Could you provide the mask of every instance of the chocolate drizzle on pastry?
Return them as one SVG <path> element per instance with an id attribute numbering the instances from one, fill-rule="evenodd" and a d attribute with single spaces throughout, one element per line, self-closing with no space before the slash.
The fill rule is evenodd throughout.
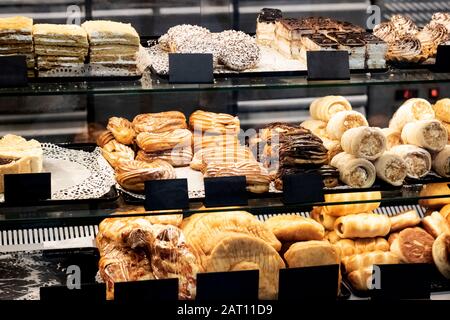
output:
<path id="1" fill-rule="evenodd" d="M 0 158 L 0 165 L 7 165 L 17 160 L 18 159 L 6 158 Z"/>
<path id="2" fill-rule="evenodd" d="M 308 168 L 290 167 L 286 167 L 280 168 L 276 175 L 275 180 L 275 188 L 279 190 L 283 190 L 283 178 L 288 175 L 299 174 L 316 174 L 321 176 L 323 180 L 325 187 L 330 188 L 336 187 L 338 185 L 339 173 L 337 169 L 329 165 L 325 165 L 318 168 Z"/>

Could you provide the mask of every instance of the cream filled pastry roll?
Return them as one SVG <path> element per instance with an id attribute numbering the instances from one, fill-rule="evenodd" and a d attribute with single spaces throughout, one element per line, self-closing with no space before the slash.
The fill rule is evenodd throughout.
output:
<path id="1" fill-rule="evenodd" d="M 335 167 L 339 170 L 340 174 L 340 180 L 348 185 L 352 187 L 363 188 L 368 188 L 372 186 L 375 181 L 376 177 L 376 170 L 374 165 L 369 161 L 365 159 L 359 158 L 345 152 L 343 152 L 336 155 L 331 161 L 331 165 Z"/>
<path id="2" fill-rule="evenodd" d="M 407 175 L 407 167 L 405 162 L 402 157 L 397 154 L 390 152 L 386 152 L 374 162 L 378 178 L 394 186 L 402 186 L 403 182 Z"/>
<path id="3" fill-rule="evenodd" d="M 422 148 L 412 145 L 405 144 L 393 147 L 390 151 L 395 154 L 399 155 L 405 162 L 407 169 L 407 176 L 416 179 L 421 178 L 427 175 L 431 169 L 432 162 L 430 153 L 426 150 Z"/>
<path id="4" fill-rule="evenodd" d="M 444 149 L 435 155 L 432 164 L 433 169 L 440 175 L 444 177 L 450 177 L 450 145 L 446 145 Z"/>
<path id="5" fill-rule="evenodd" d="M 386 146 L 387 150 L 389 150 L 393 147 L 397 145 L 401 145 L 402 143 L 401 136 L 401 132 L 396 131 L 390 128 L 384 128 L 380 130 L 382 131 L 382 132 L 386 138 Z"/>
<path id="6" fill-rule="evenodd" d="M 439 120 L 422 120 L 409 123 L 404 126 L 401 136 L 404 143 L 409 144 L 415 145 L 426 149 L 430 151 L 437 152 L 441 151 L 446 145 L 448 140 L 448 134 L 446 129 Z"/>
<path id="7" fill-rule="evenodd" d="M 391 227 L 391 222 L 388 216 L 375 214 L 371 213 L 362 213 L 360 214 L 349 215 L 341 217 L 336 220 L 334 225 L 335 231 L 340 238 L 372 238 L 381 236 L 382 237 L 386 236 L 389 232 Z"/>
<path id="8" fill-rule="evenodd" d="M 382 132 L 380 128 L 372 127 L 364 127 L 366 126 L 349 129 L 343 135 L 341 139 L 341 143 L 342 149 L 346 152 L 355 156 L 355 157 L 368 159 L 369 160 L 375 160 L 381 156 L 385 152 L 386 148 L 386 139 Z"/>
<path id="9" fill-rule="evenodd" d="M 412 98 L 403 103 L 397 110 L 394 114 L 389 124 L 389 128 L 393 130 L 398 132 L 402 132 L 403 127 L 409 122 L 413 122 L 419 120 L 430 120 L 435 119 L 435 113 L 431 104 L 427 100 L 419 98 Z"/>
<path id="10" fill-rule="evenodd" d="M 310 113 L 312 118 L 316 120 L 321 120 L 327 122 L 330 120 L 333 115 L 341 111 L 349 111 L 353 109 L 350 103 L 346 98 L 342 96 L 337 96 L 331 95 L 316 99 L 311 103 L 310 108 Z"/>
<path id="11" fill-rule="evenodd" d="M 333 115 L 329 121 L 327 125 L 326 131 L 330 139 L 341 140 L 342 135 L 349 129 L 364 126 L 368 126 L 368 123 L 364 115 L 356 111 L 350 110 L 352 111 L 341 111 Z"/>

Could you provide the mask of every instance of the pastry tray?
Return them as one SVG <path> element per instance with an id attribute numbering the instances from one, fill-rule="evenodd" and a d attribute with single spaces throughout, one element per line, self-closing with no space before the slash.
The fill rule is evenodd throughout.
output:
<path id="1" fill-rule="evenodd" d="M 90 204 L 95 205 L 106 202 L 111 202 L 115 201 L 119 198 L 119 194 L 114 184 L 106 193 L 101 196 L 97 198 L 79 199 L 53 199 L 32 201 L 13 203 L 0 202 L 0 208 L 18 207 L 29 206 L 38 206 L 61 205 L 65 205 Z M 89 152 L 93 152 L 96 148 L 96 144 L 90 143 L 64 143 L 56 145 L 59 147 L 74 150 Z"/>

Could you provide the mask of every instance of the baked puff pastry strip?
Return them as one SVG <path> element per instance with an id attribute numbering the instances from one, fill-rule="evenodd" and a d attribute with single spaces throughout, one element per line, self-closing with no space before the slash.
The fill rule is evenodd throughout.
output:
<path id="1" fill-rule="evenodd" d="M 156 133 L 142 132 L 137 135 L 136 140 L 139 147 L 146 152 L 154 152 L 173 149 L 174 148 L 180 148 L 192 145 L 192 134 L 190 130 L 184 129 L 177 129 L 169 132 L 160 133 Z"/>
<path id="2" fill-rule="evenodd" d="M 345 97 L 341 96 L 326 96 L 314 100 L 310 106 L 310 113 L 312 118 L 316 120 L 321 120 L 327 122 L 330 120 L 333 115 L 341 111 L 349 111 L 353 109 L 350 103 Z"/>
<path id="3" fill-rule="evenodd" d="M 353 128 L 348 130 L 342 135 L 341 142 L 342 149 L 346 152 L 353 155 L 358 158 L 362 158 L 370 160 L 375 160 L 381 156 L 386 149 L 386 139 L 382 132 L 380 128 L 372 127 L 362 127 Z"/>
<path id="4" fill-rule="evenodd" d="M 370 212 L 377 209 L 380 205 L 380 202 L 375 202 L 375 200 L 381 200 L 382 196 L 379 191 L 372 191 L 370 192 L 342 193 L 328 194 L 324 195 L 326 203 L 335 203 L 356 202 L 354 201 L 365 202 L 363 203 L 359 203 L 336 205 L 329 205 L 323 207 L 323 212 L 332 216 L 338 217 L 352 214 L 356 214 L 366 212 Z"/>
<path id="5" fill-rule="evenodd" d="M 391 228 L 390 232 L 396 232 L 407 228 L 416 226 L 417 225 L 421 222 L 421 219 L 417 212 L 413 209 L 414 210 L 409 210 L 405 212 L 400 213 L 397 215 L 390 217 L 389 218 L 391 222 Z"/>
<path id="6" fill-rule="evenodd" d="M 419 120 L 430 120 L 435 119 L 435 113 L 431 104 L 427 100 L 419 98 L 412 98 L 403 103 L 397 110 L 390 121 L 389 126 L 393 131 L 402 132 L 403 127 L 408 123 L 413 122 Z"/>
<path id="7" fill-rule="evenodd" d="M 397 145 L 401 145 L 402 143 L 401 136 L 401 132 L 398 132 L 390 128 L 384 128 L 380 130 L 382 131 L 382 132 L 386 138 L 386 146 L 387 150 L 389 150 L 393 147 Z"/>
<path id="8" fill-rule="evenodd" d="M 202 110 L 198 110 L 190 115 L 189 122 L 190 128 L 196 132 L 207 132 L 213 134 L 224 134 L 237 135 L 240 130 L 240 122 L 238 118 L 228 114 L 222 113 L 207 112 Z"/>
<path id="9" fill-rule="evenodd" d="M 401 186 L 403 183 L 407 175 L 407 167 L 405 162 L 402 157 L 394 153 L 390 152 L 386 152 L 374 162 L 378 178 L 394 186 Z"/>
<path id="10" fill-rule="evenodd" d="M 138 115 L 134 118 L 132 123 L 136 133 L 146 132 L 155 133 L 161 133 L 175 130 L 176 129 L 186 129 L 187 125 L 186 118 L 183 113 L 176 111 L 166 111 L 168 112 L 152 113 L 142 114 Z"/>
<path id="11" fill-rule="evenodd" d="M 368 126 L 368 123 L 365 117 L 360 113 L 356 111 L 350 110 L 352 111 L 341 111 L 333 115 L 329 121 L 326 128 L 327 134 L 331 139 L 337 140 L 341 140 L 342 135 L 349 129 L 364 126 Z"/>
<path id="12" fill-rule="evenodd" d="M 427 175 L 431 169 L 432 161 L 430 153 L 426 150 L 422 148 L 412 145 L 405 144 L 404 145 L 395 146 L 389 151 L 400 156 L 404 160 L 407 167 L 407 176 L 411 178 L 418 179 L 423 177 Z"/>
<path id="13" fill-rule="evenodd" d="M 446 145 L 443 150 L 442 150 L 434 156 L 432 163 L 433 168 L 437 173 L 443 177 L 450 177 L 450 145 Z"/>
<path id="14" fill-rule="evenodd" d="M 354 239 L 342 239 L 338 241 L 333 245 L 337 246 L 341 252 L 341 257 L 344 257 L 367 252 L 379 251 L 383 251 L 385 252 L 390 250 L 390 246 L 387 240 L 381 237 L 374 238 L 363 238 L 352 240 Z"/>
<path id="15" fill-rule="evenodd" d="M 106 144 L 115 139 L 113 134 L 108 130 L 105 130 L 97 137 L 96 142 L 99 147 L 103 148 Z"/>
<path id="16" fill-rule="evenodd" d="M 446 128 L 442 125 L 440 121 L 436 120 L 422 120 L 409 123 L 404 126 L 401 136 L 402 140 L 405 144 L 410 144 L 418 146 L 426 149 L 430 151 L 437 152 L 441 151 L 446 145 L 448 140 L 448 134 Z"/>
<path id="17" fill-rule="evenodd" d="M 369 188 L 374 184 L 376 177 L 376 170 L 374 165 L 369 161 L 365 159 L 357 158 L 352 155 L 345 152 L 341 152 L 332 159 L 330 164 L 338 169 L 340 173 L 340 180 L 346 184 L 352 187 L 365 188 Z"/>
<path id="18" fill-rule="evenodd" d="M 101 152 L 103 156 L 109 163 L 113 168 L 117 167 L 121 161 L 134 160 L 135 154 L 133 150 L 129 147 L 123 144 L 122 144 L 115 140 L 112 140 L 106 144 L 101 148 Z"/>
<path id="19" fill-rule="evenodd" d="M 354 271 L 363 269 L 374 265 L 387 264 L 399 264 L 400 260 L 398 256 L 391 252 L 379 251 L 375 251 L 371 252 L 367 252 L 343 258 L 342 261 L 343 264 L 347 273 L 350 273 Z"/>
<path id="20" fill-rule="evenodd" d="M 126 145 L 132 144 L 134 140 L 135 136 L 135 132 L 131 123 L 131 122 L 124 118 L 116 117 L 111 117 L 108 122 L 107 129 L 113 134 L 115 139 L 119 142 Z"/>
<path id="21" fill-rule="evenodd" d="M 334 225 L 337 235 L 341 238 L 371 238 L 381 236 L 385 236 L 389 233 L 391 226 L 391 221 L 387 216 L 370 213 L 360 213 L 362 214 L 349 215 L 341 217 L 336 220 Z"/>

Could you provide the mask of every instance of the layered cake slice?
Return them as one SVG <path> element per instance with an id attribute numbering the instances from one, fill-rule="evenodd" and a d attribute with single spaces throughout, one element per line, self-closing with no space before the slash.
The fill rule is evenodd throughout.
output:
<path id="1" fill-rule="evenodd" d="M 303 60 L 306 61 L 306 55 L 307 51 L 319 51 L 323 50 L 330 51 L 338 50 L 339 44 L 335 41 L 329 38 L 325 35 L 320 33 L 316 33 L 314 34 L 309 34 L 304 36 L 302 40 L 302 46 L 300 55 Z"/>
<path id="2" fill-rule="evenodd" d="M 361 39 L 365 42 L 366 46 L 366 68 L 371 69 L 386 68 L 386 61 L 385 57 L 388 50 L 388 44 L 384 41 L 372 34 L 373 33 L 365 32 L 361 34 Z"/>
<path id="3" fill-rule="evenodd" d="M 365 57 L 366 53 L 365 42 L 361 38 L 360 34 L 355 33 L 343 32 L 332 32 L 327 34 L 327 38 L 328 37 L 338 43 L 338 50 L 344 50 L 349 52 L 349 61 L 350 69 L 364 69 L 365 65 Z"/>
<path id="4" fill-rule="evenodd" d="M 267 46 L 271 46 L 275 40 L 275 35 L 276 21 L 282 18 L 282 11 L 277 9 L 263 8 L 257 18 L 256 39 L 257 43 L 263 45 Z"/>

